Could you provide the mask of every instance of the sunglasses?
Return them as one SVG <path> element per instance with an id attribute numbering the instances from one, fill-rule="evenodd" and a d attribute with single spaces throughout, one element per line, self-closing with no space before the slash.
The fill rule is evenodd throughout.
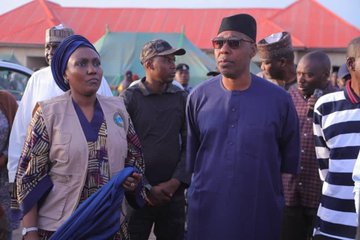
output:
<path id="1" fill-rule="evenodd" d="M 221 49 L 226 42 L 231 49 L 235 49 L 240 48 L 241 44 L 242 46 L 242 42 L 244 42 L 254 43 L 253 41 L 244 39 L 242 38 L 226 38 L 228 39 L 222 38 L 214 38 L 212 41 L 213 48 L 216 49 Z"/>

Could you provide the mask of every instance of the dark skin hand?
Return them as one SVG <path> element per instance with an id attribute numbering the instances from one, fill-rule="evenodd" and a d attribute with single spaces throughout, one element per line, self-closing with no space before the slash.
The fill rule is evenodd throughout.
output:
<path id="1" fill-rule="evenodd" d="M 308 98 L 307 103 L 308 106 L 310 111 L 313 111 L 314 110 L 314 106 L 316 102 L 324 93 L 323 91 L 319 89 L 315 89 L 312 95 Z"/>
<path id="2" fill-rule="evenodd" d="M 126 178 L 126 179 L 122 185 L 126 190 L 127 191 L 135 191 L 140 181 L 141 181 L 142 175 L 138 173 L 134 172 L 133 174 Z"/>
<path id="3" fill-rule="evenodd" d="M 157 185 L 153 186 L 149 194 L 148 193 L 148 198 L 150 202 L 150 205 L 157 206 L 163 205 L 169 202 L 176 191 L 180 185 L 180 181 L 176 179 L 171 179 L 168 181 L 164 182 Z"/>
<path id="4" fill-rule="evenodd" d="M 0 169 L 6 167 L 7 161 L 7 156 L 3 155 L 1 155 L 0 158 Z"/>
<path id="5" fill-rule="evenodd" d="M 314 110 L 314 106 L 318 98 L 317 98 L 313 95 L 312 95 L 308 98 L 307 103 L 307 104 L 310 110 Z"/>
<path id="6" fill-rule="evenodd" d="M 25 235 L 24 240 L 39 240 L 40 238 L 40 236 L 39 236 L 37 231 L 31 231 L 33 232 L 29 232 Z"/>

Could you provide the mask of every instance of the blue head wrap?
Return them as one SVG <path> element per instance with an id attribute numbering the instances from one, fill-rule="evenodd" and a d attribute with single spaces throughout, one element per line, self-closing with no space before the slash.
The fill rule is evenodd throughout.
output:
<path id="1" fill-rule="evenodd" d="M 80 47 L 88 47 L 94 50 L 98 54 L 97 50 L 95 48 L 85 37 L 78 35 L 71 35 L 63 40 L 58 47 L 55 52 L 51 62 L 51 69 L 54 79 L 56 83 L 64 92 L 69 90 L 70 88 L 69 84 L 64 81 L 64 75 L 67 65 L 69 59 L 73 52 Z"/>

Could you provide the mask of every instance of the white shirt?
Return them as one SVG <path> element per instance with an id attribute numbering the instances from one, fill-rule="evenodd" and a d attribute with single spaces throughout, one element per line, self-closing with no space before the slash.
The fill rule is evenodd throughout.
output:
<path id="1" fill-rule="evenodd" d="M 14 182 L 15 176 L 21 153 L 24 144 L 28 126 L 32 118 L 32 112 L 37 102 L 49 99 L 53 97 L 58 96 L 64 93 L 57 85 L 53 78 L 50 66 L 33 73 L 28 82 L 16 114 L 14 120 L 9 140 L 8 160 L 7 169 L 8 167 L 9 182 Z M 107 96 L 112 96 L 112 93 L 108 84 L 103 77 L 98 93 L 99 94 Z"/>
<path id="2" fill-rule="evenodd" d="M 356 161 L 353 171 L 354 189 L 354 194 L 355 206 L 357 214 L 359 214 L 359 203 L 360 181 L 360 151 Z"/>

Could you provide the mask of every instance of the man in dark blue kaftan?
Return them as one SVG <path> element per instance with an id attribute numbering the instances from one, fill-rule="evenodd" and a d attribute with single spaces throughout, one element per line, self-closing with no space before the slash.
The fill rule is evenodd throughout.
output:
<path id="1" fill-rule="evenodd" d="M 216 240 L 220 239 L 233 240 L 280 240 L 280 232 L 284 202 L 281 179 L 281 172 L 296 173 L 298 169 L 299 155 L 299 139 L 298 118 L 290 96 L 283 90 L 271 83 L 250 73 L 249 68 L 250 59 L 255 55 L 256 22 L 250 15 L 240 14 L 223 19 L 218 35 L 213 40 L 214 51 L 217 64 L 221 74 L 212 78 L 194 89 L 188 100 L 187 109 L 188 130 L 187 153 L 187 166 L 193 173 L 193 179 L 189 199 L 187 240 Z"/>

